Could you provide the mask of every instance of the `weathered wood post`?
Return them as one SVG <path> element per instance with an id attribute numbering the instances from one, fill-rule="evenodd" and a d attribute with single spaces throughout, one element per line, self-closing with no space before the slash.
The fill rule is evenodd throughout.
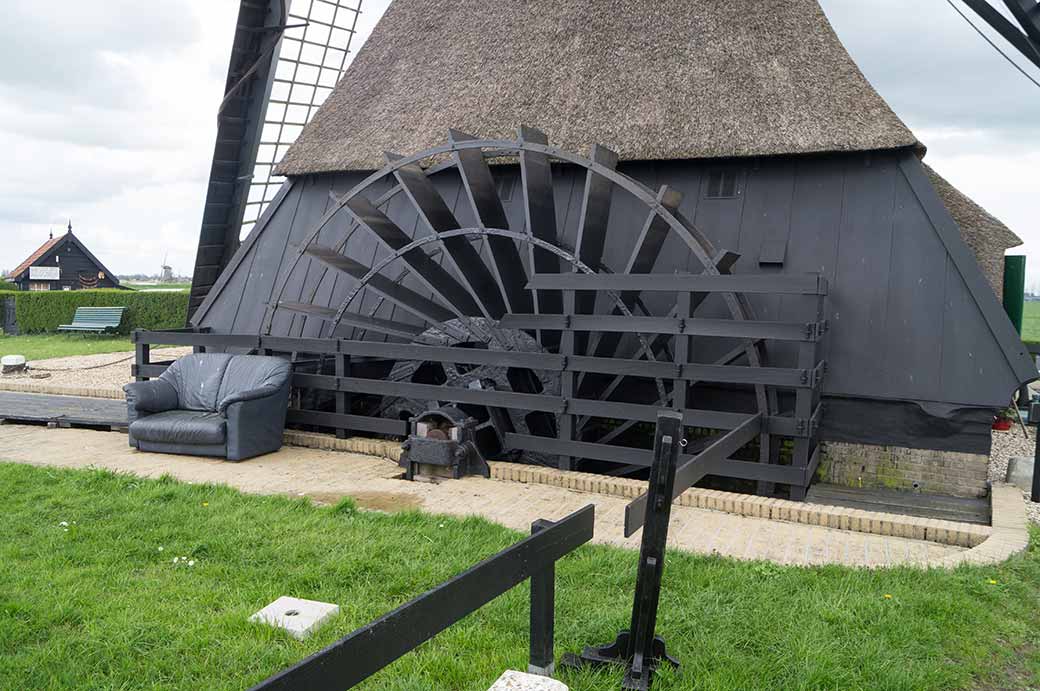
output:
<path id="1" fill-rule="evenodd" d="M 135 363 L 134 380 L 140 382 L 150 378 L 142 374 L 142 367 L 150 364 L 150 344 L 141 340 L 141 330 L 134 330 L 132 338 L 135 345 Z"/>
<path id="2" fill-rule="evenodd" d="M 528 673 L 551 677 L 554 673 L 555 572 L 555 562 L 549 562 L 542 570 L 534 572 L 531 577 L 530 606 L 530 659 L 528 667 Z M 532 536 L 553 525 L 551 521 L 540 519 L 532 524 L 531 530 Z"/>
<path id="3" fill-rule="evenodd" d="M 335 358 L 335 376 L 339 379 L 349 376 L 350 366 L 350 356 L 341 352 L 337 352 L 333 357 Z M 350 411 L 350 400 L 347 393 L 337 388 L 335 395 L 335 412 L 339 415 L 347 415 Z M 348 435 L 348 429 L 338 425 L 335 429 L 336 438 L 341 439 L 345 439 Z"/>

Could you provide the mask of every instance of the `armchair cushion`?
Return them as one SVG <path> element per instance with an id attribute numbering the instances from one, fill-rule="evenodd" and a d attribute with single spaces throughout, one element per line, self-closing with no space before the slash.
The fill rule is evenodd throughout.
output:
<path id="1" fill-rule="evenodd" d="M 188 354 L 175 361 L 160 375 L 160 379 L 169 382 L 178 392 L 178 408 L 183 410 L 206 411 L 212 412 L 217 410 L 218 397 L 227 366 L 234 356 L 222 353 Z"/>
<path id="2" fill-rule="evenodd" d="M 224 411 L 233 400 L 249 400 L 274 393 L 289 380 L 291 369 L 290 363 L 284 359 L 264 356 L 240 355 L 233 358 L 226 367 L 218 393 L 216 409 Z M 245 392 L 258 392 L 254 394 Z"/>
<path id="3" fill-rule="evenodd" d="M 224 444 L 226 440 L 226 419 L 218 413 L 213 412 L 182 410 L 170 410 L 140 418 L 130 424 L 130 432 L 139 441 L 173 444 L 216 445 Z"/>
<path id="4" fill-rule="evenodd" d="M 123 387 L 126 397 L 127 403 L 138 412 L 155 413 L 175 409 L 178 405 L 178 397 L 177 390 L 167 381 L 158 379 L 154 380 L 129 383 Z"/>

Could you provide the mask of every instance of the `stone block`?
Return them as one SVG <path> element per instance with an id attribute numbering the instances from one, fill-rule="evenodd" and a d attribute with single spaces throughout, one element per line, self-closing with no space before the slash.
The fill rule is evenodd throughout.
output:
<path id="1" fill-rule="evenodd" d="M 488 691 L 570 691 L 568 687 L 560 681 L 547 677 L 510 670 L 503 673 L 501 677 L 490 687 Z"/>
<path id="2" fill-rule="evenodd" d="M 251 616 L 250 621 L 264 623 L 284 630 L 302 641 L 328 620 L 339 613 L 340 609 L 338 605 L 334 604 L 285 596 L 282 596 Z"/>
<path id="3" fill-rule="evenodd" d="M 1034 459 L 1029 457 L 1020 456 L 1016 456 L 1009 459 L 1007 471 L 1006 482 L 1014 485 L 1025 492 L 1031 492 L 1032 488 L 1032 481 L 1034 465 Z"/>
<path id="4" fill-rule="evenodd" d="M 25 356 L 12 354 L 13 355 L 4 355 L 0 360 L 0 368 L 3 374 L 19 373 L 25 370 L 26 366 L 26 360 Z"/>

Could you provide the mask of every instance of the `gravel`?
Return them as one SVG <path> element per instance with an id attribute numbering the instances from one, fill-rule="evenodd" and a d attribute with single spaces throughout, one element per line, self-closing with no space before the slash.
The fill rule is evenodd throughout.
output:
<path id="1" fill-rule="evenodd" d="M 1033 457 L 1035 450 L 1035 428 L 1026 427 L 1027 436 L 1023 435 L 1022 429 L 1016 421 L 1013 427 L 1007 431 L 992 431 L 992 444 L 989 467 L 989 481 L 994 482 L 1005 482 L 1008 463 L 1011 457 L 1018 456 Z M 1029 493 L 1024 492 L 1027 514 L 1031 521 L 1040 523 L 1040 503 L 1031 502 Z"/>
<path id="2" fill-rule="evenodd" d="M 28 362 L 28 370 L 24 373 L 2 375 L 2 381 L 23 381 L 49 385 L 120 390 L 123 385 L 131 381 L 130 370 L 135 356 L 132 352 L 116 352 L 112 353 L 66 357 L 32 361 Z M 192 347 L 179 347 L 152 350 L 152 360 L 171 360 L 191 352 Z"/>

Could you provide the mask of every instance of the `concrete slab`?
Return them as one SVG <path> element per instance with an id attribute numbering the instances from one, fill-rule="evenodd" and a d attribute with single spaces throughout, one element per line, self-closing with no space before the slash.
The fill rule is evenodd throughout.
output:
<path id="1" fill-rule="evenodd" d="M 285 630 L 299 640 L 304 640 L 328 620 L 339 613 L 340 607 L 335 604 L 297 598 L 286 596 L 282 596 L 251 616 L 250 621 L 264 623 Z"/>
<path id="2" fill-rule="evenodd" d="M 503 673 L 501 677 L 490 687 L 488 691 L 569 691 L 569 687 L 562 683 L 551 678 L 510 670 Z"/>
<path id="3" fill-rule="evenodd" d="M 1025 492 L 1031 492 L 1034 467 L 1034 458 L 1021 456 L 1015 456 L 1009 459 L 1006 481 L 1010 484 L 1014 485 Z"/>

